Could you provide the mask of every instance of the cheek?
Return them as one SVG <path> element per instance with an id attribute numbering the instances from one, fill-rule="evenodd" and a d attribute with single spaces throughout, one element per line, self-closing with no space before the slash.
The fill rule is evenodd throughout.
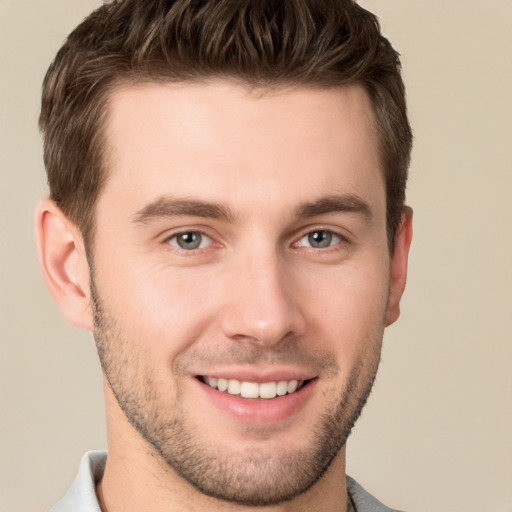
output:
<path id="1" fill-rule="evenodd" d="M 303 306 L 308 315 L 308 323 L 313 332 L 323 332 L 325 337 L 329 339 L 334 350 L 340 353 L 341 360 L 352 360 L 358 358 L 360 354 L 376 345 L 380 344 L 385 317 L 389 285 L 387 273 L 383 271 L 380 265 L 346 265 L 333 269 L 321 279 L 317 276 L 313 283 L 309 282 L 305 288 L 304 296 L 306 301 Z"/>
<path id="2" fill-rule="evenodd" d="M 166 255 L 160 247 L 147 241 L 143 243 L 135 237 L 131 231 L 127 232 L 126 227 L 115 223 L 116 215 L 112 214 L 114 221 L 106 222 L 99 226 L 96 235 L 96 247 L 102 247 L 101 254 L 94 254 L 95 279 L 100 294 L 122 321 L 123 325 L 135 334 L 143 333 L 143 339 L 157 336 L 169 337 L 170 333 L 182 331 L 182 326 L 198 308 L 198 279 L 191 279 L 190 273 L 185 273 L 183 269 L 170 267 Z M 103 218 L 107 217 L 107 212 L 103 212 Z"/>
<path id="3" fill-rule="evenodd" d="M 122 279 L 100 281 L 103 286 L 100 292 L 123 327 L 136 344 L 143 345 L 145 351 L 154 353 L 155 358 L 172 358 L 192 344 L 202 335 L 214 316 L 214 299 L 212 291 L 215 287 L 204 273 L 162 268 L 138 266 L 138 272 L 131 272 L 119 265 L 114 273 L 114 268 L 104 269 L 104 275 L 123 275 Z"/>

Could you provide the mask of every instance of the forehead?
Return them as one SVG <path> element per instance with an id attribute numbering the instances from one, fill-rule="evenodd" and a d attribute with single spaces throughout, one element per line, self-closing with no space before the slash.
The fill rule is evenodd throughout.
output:
<path id="1" fill-rule="evenodd" d="M 229 82 L 218 81 L 204 84 L 144 84 L 116 89 L 111 97 L 106 132 L 109 176 L 98 201 L 124 199 L 123 207 L 137 211 L 147 202 L 166 194 L 230 203 L 235 208 L 251 204 L 265 209 L 275 201 L 293 207 L 293 202 L 305 202 L 315 195 L 350 193 L 361 195 L 369 202 L 382 203 L 384 195 L 384 184 L 380 167 L 374 119 L 370 102 L 364 90 L 357 86 L 323 89 L 304 88 L 252 89 Z"/>

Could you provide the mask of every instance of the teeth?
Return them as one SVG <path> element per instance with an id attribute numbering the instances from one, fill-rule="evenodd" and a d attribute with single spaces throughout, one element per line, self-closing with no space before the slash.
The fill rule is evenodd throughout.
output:
<path id="1" fill-rule="evenodd" d="M 292 393 L 297 390 L 298 382 L 297 380 L 293 380 L 288 382 L 287 389 L 288 393 Z"/>
<path id="2" fill-rule="evenodd" d="M 253 382 L 248 382 L 244 381 L 239 384 L 240 393 L 242 397 L 247 398 L 258 398 L 260 393 L 258 384 Z M 238 394 L 236 393 L 232 393 L 228 387 L 228 392 L 231 394 Z"/>
<path id="3" fill-rule="evenodd" d="M 235 395 L 240 395 L 244 398 L 256 398 L 271 399 L 277 396 L 283 396 L 294 392 L 301 388 L 304 382 L 295 380 L 285 381 L 259 383 L 244 381 L 240 381 L 236 379 L 225 379 L 206 376 L 202 378 L 204 382 L 213 388 Z"/>
<path id="4" fill-rule="evenodd" d="M 277 394 L 277 384 L 274 382 L 266 382 L 268 383 L 263 383 L 258 386 L 259 388 L 259 396 L 262 398 L 269 399 L 274 398 Z"/>
<path id="5" fill-rule="evenodd" d="M 279 381 L 277 384 L 277 395 L 280 396 L 286 395 L 288 392 L 288 382 L 286 381 Z"/>
<path id="6" fill-rule="evenodd" d="M 240 394 L 241 390 L 241 382 L 235 379 L 229 379 L 228 382 L 228 388 L 227 390 L 229 394 L 235 395 Z"/>

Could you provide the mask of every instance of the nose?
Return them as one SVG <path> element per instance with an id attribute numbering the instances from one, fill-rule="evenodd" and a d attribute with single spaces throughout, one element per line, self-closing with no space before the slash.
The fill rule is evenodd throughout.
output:
<path id="1" fill-rule="evenodd" d="M 285 338 L 301 336 L 304 332 L 306 327 L 305 318 L 299 305 L 300 297 L 291 272 L 286 268 L 286 264 L 279 259 L 275 253 L 265 257 L 260 254 L 253 254 L 232 270 L 232 275 L 228 280 L 229 286 L 225 293 L 225 300 L 224 307 L 221 313 L 221 328 L 225 336 L 240 342 L 249 342 L 264 346 L 272 346 Z"/>

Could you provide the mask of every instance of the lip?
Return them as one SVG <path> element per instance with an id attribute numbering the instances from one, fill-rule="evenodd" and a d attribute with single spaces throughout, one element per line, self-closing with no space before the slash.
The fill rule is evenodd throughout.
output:
<path id="1" fill-rule="evenodd" d="M 277 424 L 291 418 L 302 410 L 310 399 L 317 385 L 318 379 L 309 377 L 305 374 L 294 372 L 288 372 L 269 373 L 265 375 L 248 372 L 223 372 L 209 372 L 205 374 L 211 377 L 229 378 L 258 383 L 283 380 L 303 380 L 307 381 L 303 387 L 293 393 L 271 399 L 251 399 L 243 398 L 239 395 L 232 395 L 226 392 L 222 392 L 204 383 L 199 376 L 194 377 L 195 384 L 198 388 L 199 393 L 214 407 L 227 414 L 238 422 L 249 425 L 259 426 Z"/>

